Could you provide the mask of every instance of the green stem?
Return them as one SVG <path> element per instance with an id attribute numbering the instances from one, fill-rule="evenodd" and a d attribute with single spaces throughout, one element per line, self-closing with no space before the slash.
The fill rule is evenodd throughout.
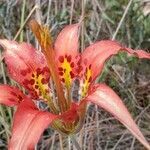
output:
<path id="1" fill-rule="evenodd" d="M 26 0 L 23 0 L 22 8 L 21 17 L 20 27 L 22 27 L 24 22 L 25 12 Z M 24 41 L 23 40 L 23 29 L 20 34 L 20 42 Z"/>

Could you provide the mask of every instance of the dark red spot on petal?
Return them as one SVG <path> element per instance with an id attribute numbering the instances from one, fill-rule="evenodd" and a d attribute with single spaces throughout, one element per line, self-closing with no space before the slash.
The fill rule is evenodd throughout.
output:
<path id="1" fill-rule="evenodd" d="M 21 72 L 21 75 L 26 76 L 27 74 L 27 70 L 21 70 L 20 74 Z"/>
<path id="2" fill-rule="evenodd" d="M 42 77 L 41 82 L 42 84 L 46 84 L 47 82 L 47 80 L 43 78 Z"/>
<path id="3" fill-rule="evenodd" d="M 63 78 L 60 80 L 63 82 L 65 82 L 65 79 Z"/>
<path id="4" fill-rule="evenodd" d="M 90 63 L 89 68 L 90 70 L 92 65 Z"/>
<path id="5" fill-rule="evenodd" d="M 78 60 L 77 65 L 80 66 L 81 64 L 80 60 L 79 62 Z"/>
<path id="6" fill-rule="evenodd" d="M 82 59 L 81 54 L 78 55 L 74 58 L 79 61 L 80 60 Z"/>
<path id="7" fill-rule="evenodd" d="M 37 85 L 35 85 L 35 89 L 38 89 L 40 87 Z"/>
<path id="8" fill-rule="evenodd" d="M 38 97 L 38 95 L 36 91 L 34 91 L 30 92 L 30 93 L 33 99 L 37 99 Z"/>
<path id="9" fill-rule="evenodd" d="M 42 71 L 44 72 L 48 72 L 49 73 L 50 72 L 48 67 L 44 67 Z"/>
<path id="10" fill-rule="evenodd" d="M 31 73 L 31 69 L 29 68 L 27 68 L 27 73 Z"/>
<path id="11" fill-rule="evenodd" d="M 61 70 L 59 73 L 60 77 L 61 76 L 64 74 Z"/>
<path id="12" fill-rule="evenodd" d="M 50 82 L 49 81 L 49 78 L 45 78 L 46 83 Z"/>
<path id="13" fill-rule="evenodd" d="M 8 100 L 12 102 L 16 102 L 16 100 L 12 98 L 8 98 Z"/>
<path id="14" fill-rule="evenodd" d="M 20 103 L 23 99 L 21 95 L 18 95 L 18 99 Z"/>
<path id="15" fill-rule="evenodd" d="M 92 77 L 90 75 L 89 82 L 93 81 L 92 80 Z"/>
<path id="16" fill-rule="evenodd" d="M 83 69 L 83 67 L 82 66 L 78 66 L 77 73 L 80 73 Z"/>
<path id="17" fill-rule="evenodd" d="M 34 85 L 35 81 L 36 80 L 32 79 L 28 82 L 32 85 Z"/>
<path id="18" fill-rule="evenodd" d="M 64 58 L 65 57 L 61 56 L 60 55 L 59 60 L 62 64 L 64 62 Z"/>
<path id="19" fill-rule="evenodd" d="M 70 74 L 71 78 L 74 78 L 74 74 L 71 70 Z"/>
<path id="20" fill-rule="evenodd" d="M 71 55 L 67 56 L 67 61 L 70 62 L 71 62 Z"/>
<path id="21" fill-rule="evenodd" d="M 17 97 L 17 94 L 13 92 L 11 92 L 12 95 L 16 97 Z"/>
<path id="22" fill-rule="evenodd" d="M 85 72 L 84 76 L 87 81 L 87 76 Z"/>
<path id="23" fill-rule="evenodd" d="M 74 66 L 74 62 L 72 62 L 70 66 L 73 68 Z"/>
<path id="24" fill-rule="evenodd" d="M 45 89 L 45 93 L 49 93 L 49 90 L 47 89 Z"/>
<path id="25" fill-rule="evenodd" d="M 63 71 L 63 68 L 62 67 L 58 67 L 59 72 L 60 71 Z"/>
<path id="26" fill-rule="evenodd" d="M 32 75 L 33 79 L 35 76 L 33 73 Z"/>
<path id="27" fill-rule="evenodd" d="M 39 68 L 36 69 L 37 75 L 38 77 L 42 72 L 43 71 Z"/>
<path id="28" fill-rule="evenodd" d="M 26 78 L 23 82 L 23 84 L 24 86 L 29 84 L 31 82 L 28 80 Z"/>

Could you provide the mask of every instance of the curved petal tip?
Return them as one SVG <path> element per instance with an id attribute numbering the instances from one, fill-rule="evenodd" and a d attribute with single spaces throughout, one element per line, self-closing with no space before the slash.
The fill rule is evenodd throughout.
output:
<path id="1" fill-rule="evenodd" d="M 149 150 L 150 148 L 150 146 L 136 124 L 135 123 L 130 114 L 125 106 L 122 101 L 112 89 L 104 84 L 100 84 L 94 89 L 93 93 L 92 93 L 87 97 L 87 101 L 91 102 L 101 107 L 110 113 L 124 125 L 139 141 Z"/>
<path id="2" fill-rule="evenodd" d="M 55 42 L 55 47 L 56 55 L 60 55 L 58 56 L 62 55 L 69 54 L 74 54 L 76 55 L 78 51 L 78 46 L 79 46 L 78 42 L 79 34 L 79 30 L 80 24 L 71 24 L 73 25 L 69 25 L 64 28 L 59 34 Z"/>

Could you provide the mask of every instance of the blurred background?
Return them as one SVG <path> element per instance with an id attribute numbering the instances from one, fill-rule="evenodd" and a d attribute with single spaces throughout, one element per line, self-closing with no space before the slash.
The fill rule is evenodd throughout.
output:
<path id="1" fill-rule="evenodd" d="M 21 42 L 26 41 L 31 43 L 38 48 L 37 42 L 28 26 L 28 21 L 31 19 L 36 19 L 43 24 L 46 24 L 50 29 L 54 40 L 62 28 L 66 25 L 79 22 L 81 16 L 85 16 L 82 25 L 80 40 L 80 47 L 81 51 L 90 44 L 96 41 L 104 39 L 111 39 L 116 40 L 125 45 L 134 49 L 143 49 L 150 53 L 150 0 L 72 0 L 0 0 L 0 38 L 14 39 Z M 102 74 L 97 81 L 100 82 L 105 82 L 113 88 L 123 100 L 148 141 L 150 142 L 150 61 L 146 60 L 139 60 L 133 57 L 129 57 L 124 53 L 120 53 L 108 61 Z M 80 133 L 77 135 L 77 139 L 82 146 L 82 150 L 144 150 L 143 146 L 117 121 L 108 113 L 94 106 L 90 106 L 86 117 L 84 126 Z M 42 150 L 62 150 L 62 144 L 65 150 L 76 149 L 70 144 L 70 140 L 66 137 L 60 137 L 58 133 L 50 129 L 47 129 L 41 138 L 35 149 Z M 0 106 L 0 149 L 3 150 L 7 149 L 7 145 L 11 132 L 12 119 L 15 109 Z M 0 61 L 0 84 L 17 84 L 9 78 L 1 54 Z M 0 54 L 2 53 L 2 49 L 0 49 Z"/>

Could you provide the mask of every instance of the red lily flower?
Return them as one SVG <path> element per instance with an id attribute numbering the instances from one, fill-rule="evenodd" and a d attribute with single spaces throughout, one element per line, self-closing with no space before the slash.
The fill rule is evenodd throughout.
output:
<path id="1" fill-rule="evenodd" d="M 10 106 L 17 106 L 17 110 L 15 114 L 12 132 L 12 136 L 9 145 L 9 149 L 13 150 L 32 149 L 39 139 L 42 133 L 49 125 L 53 128 L 66 135 L 76 134 L 81 128 L 83 124 L 87 106 L 87 103 L 92 103 L 101 107 L 112 114 L 117 119 L 128 128 L 135 137 L 149 150 L 150 146 L 137 126 L 122 101 L 111 88 L 104 84 L 96 84 L 94 83 L 97 76 L 101 73 L 106 60 L 120 51 L 124 51 L 132 55 L 134 55 L 140 58 L 146 58 L 150 59 L 150 54 L 147 53 L 141 50 L 133 50 L 122 46 L 118 43 L 114 41 L 106 40 L 95 43 L 86 48 L 82 54 L 78 52 L 78 36 L 80 24 L 76 24 L 67 26 L 61 31 L 57 38 L 53 47 L 51 38 L 46 27 L 41 26 L 35 21 L 31 21 L 30 25 L 32 30 L 36 36 L 42 48 L 42 52 L 38 51 L 27 43 L 18 43 L 14 41 L 0 40 L 0 44 L 4 47 L 5 50 L 3 54 L 8 68 L 9 74 L 12 78 L 23 86 L 29 94 L 25 95 L 17 88 L 6 85 L 0 85 L 0 103 Z M 42 110 L 35 104 L 42 99 L 49 108 L 48 110 Z M 79 90 L 74 90 L 76 86 Z"/>

